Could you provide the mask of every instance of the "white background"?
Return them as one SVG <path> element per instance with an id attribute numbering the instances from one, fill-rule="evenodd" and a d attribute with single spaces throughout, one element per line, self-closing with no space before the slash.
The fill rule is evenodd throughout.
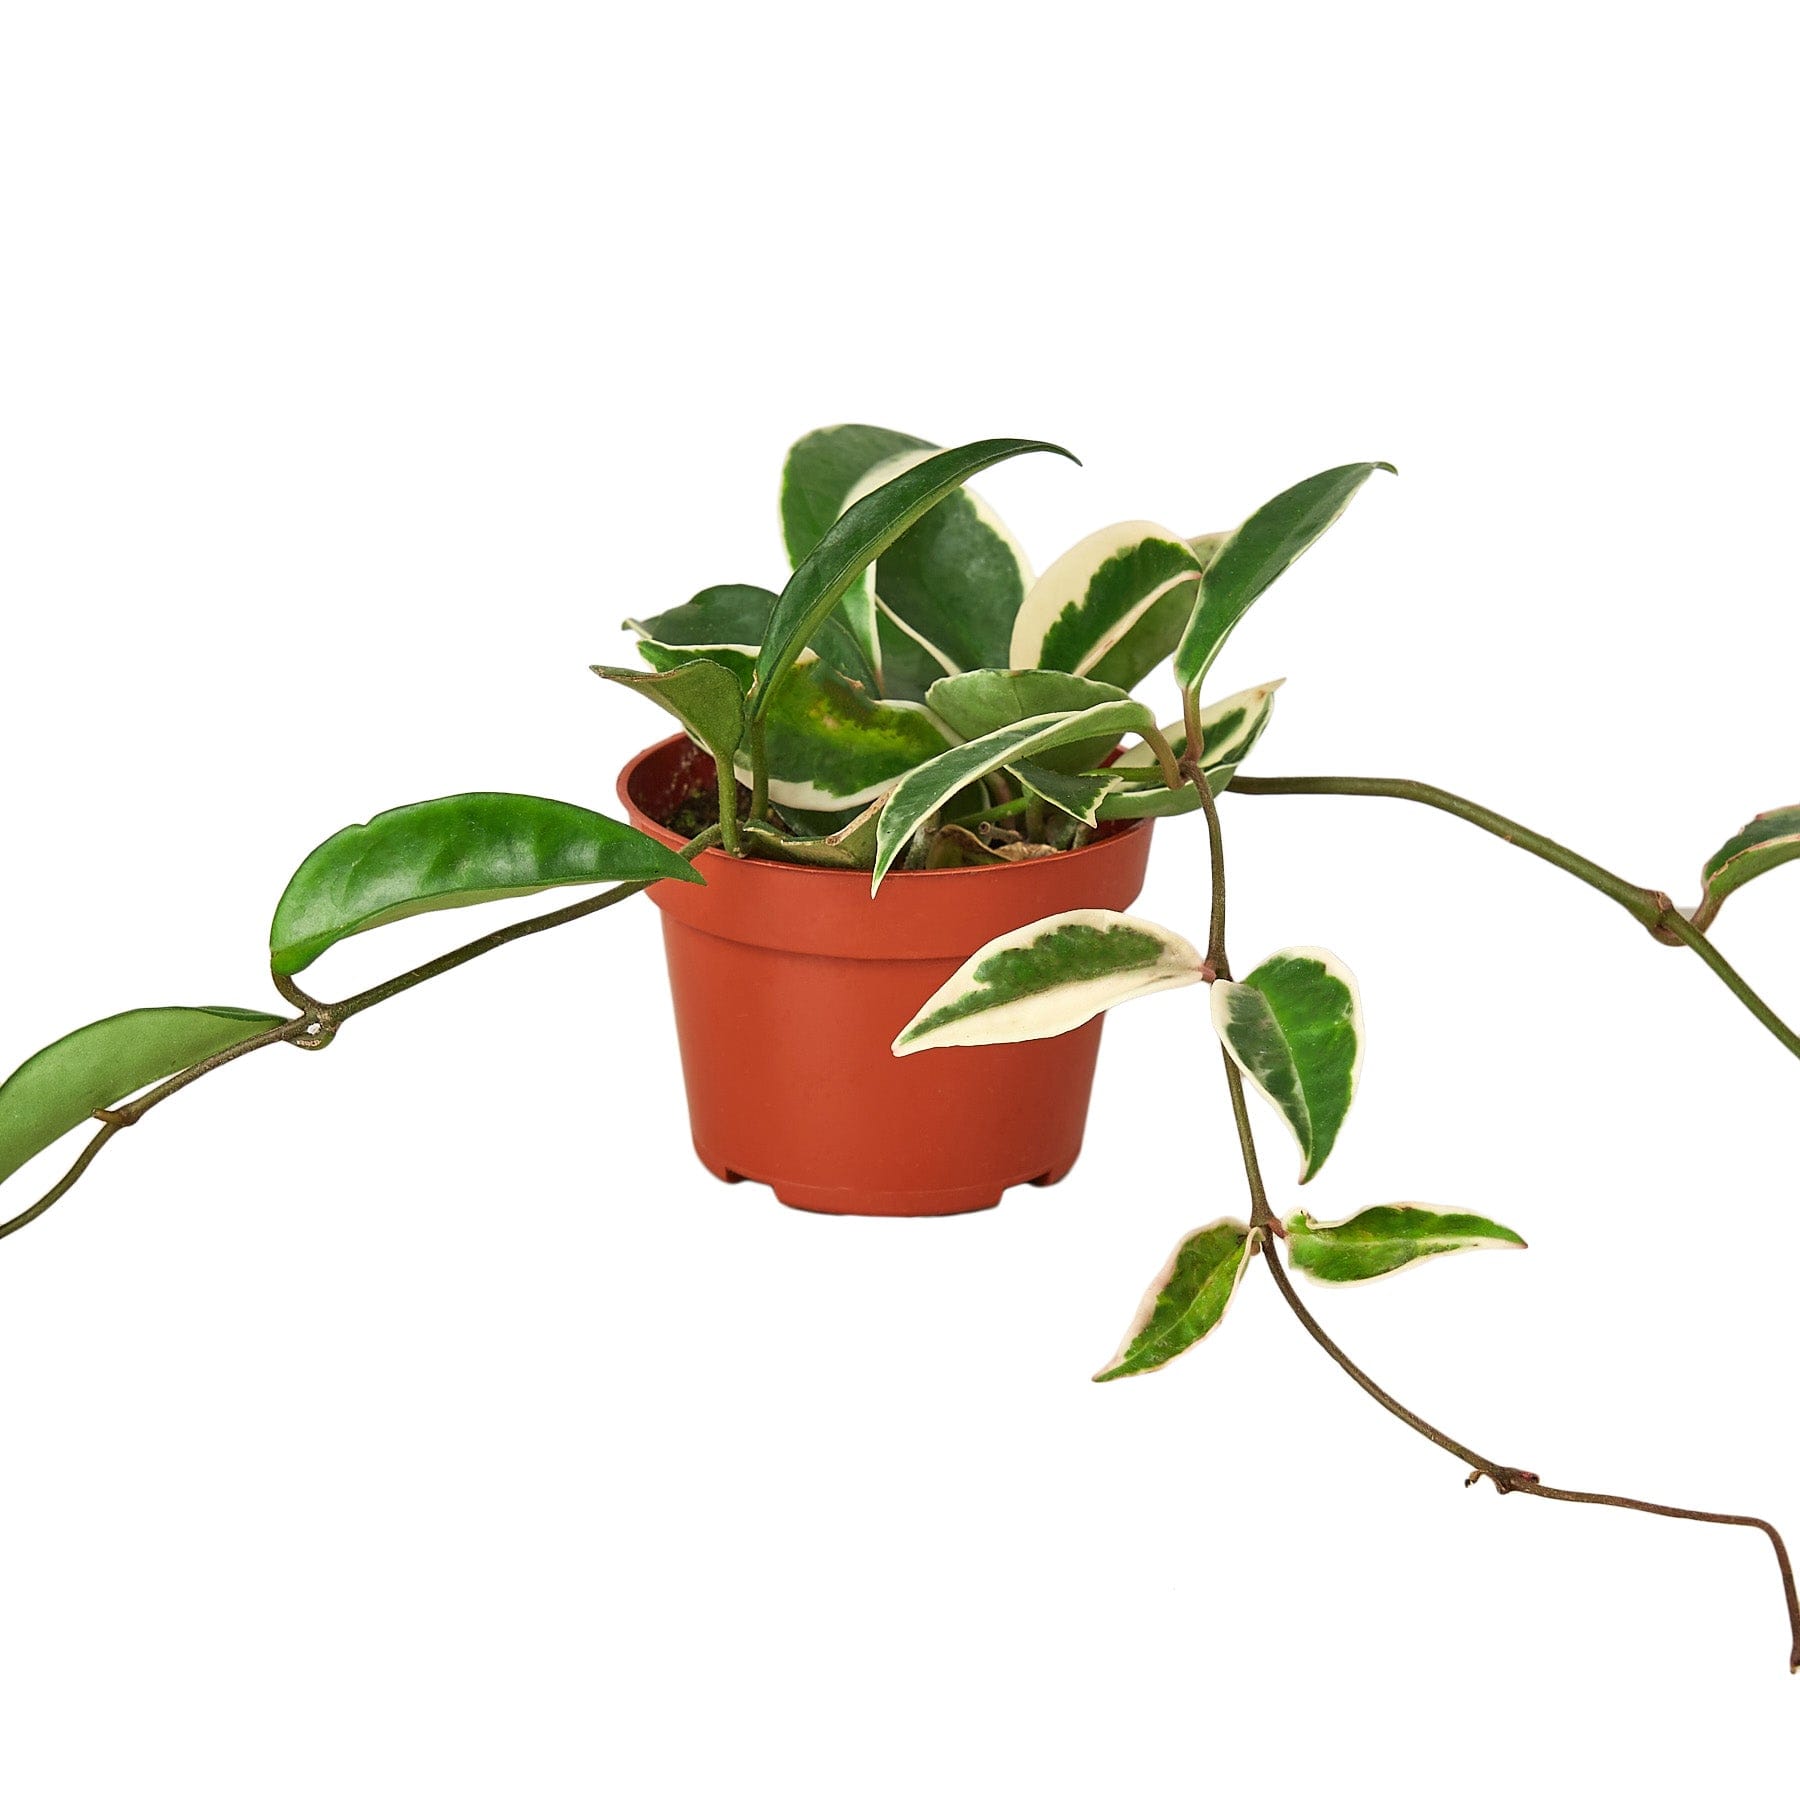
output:
<path id="1" fill-rule="evenodd" d="M 1086 459 L 1013 463 L 982 484 L 1038 560 L 1121 516 L 1213 530 L 1312 470 L 1364 456 L 1397 462 L 1232 640 L 1214 691 L 1287 675 L 1260 771 L 1412 774 L 1472 793 L 1691 903 L 1702 858 L 1754 811 L 1797 799 L 1792 43 L 1774 7 L 1029 7 L 33 6 L 18 0 L 0 37 L 0 595 L 4 596 L 1 1064 L 100 1014 L 158 1002 L 264 1004 L 265 921 L 292 866 L 322 836 L 381 807 L 475 786 L 610 805 L 614 771 L 662 723 L 585 672 L 625 653 L 615 623 L 721 580 L 779 582 L 776 475 L 787 441 L 815 424 L 866 418 L 936 438 L 1046 434 Z M 1222 1334 L 1155 1380 L 1088 1385 L 1175 1236 L 1242 1203 L 1228 1113 L 1194 994 L 1129 1007 L 1110 1023 L 1085 1159 L 1067 1184 L 955 1222 L 824 1221 L 706 1177 L 689 1155 L 653 912 L 638 905 L 500 954 L 360 1020 L 326 1056 L 257 1056 L 160 1110 L 40 1224 L 0 1245 L 0 1776 L 9 1795 L 1112 1795 L 1137 1791 L 1789 1793 L 1798 1716 L 1773 1558 L 1755 1535 L 1497 1497 L 1373 1408 L 1317 1353 L 1254 1272 Z M 1555 1480 L 1800 1521 L 1793 1378 L 1796 1066 L 1701 969 L 1570 880 L 1442 816 L 1382 802 L 1242 798 L 1228 807 L 1236 956 L 1325 941 L 1360 972 L 1372 1039 L 1358 1111 L 1308 1202 L 1327 1217 L 1395 1198 L 1488 1210 L 1533 1242 L 1317 1302 L 1369 1368 L 1457 1435 Z M 1734 898 L 1717 939 L 1790 1016 L 1800 1016 L 1799 871 Z M 460 915 L 360 938 L 314 972 L 343 993 L 472 934 Z M 1161 829 L 1142 912 L 1201 931 L 1204 843 L 1187 821 Z M 53 1154 L 8 1185 L 9 1212 L 54 1179 Z"/>

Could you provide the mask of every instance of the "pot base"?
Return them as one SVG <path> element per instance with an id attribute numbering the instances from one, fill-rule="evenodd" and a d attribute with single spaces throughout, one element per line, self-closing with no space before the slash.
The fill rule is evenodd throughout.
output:
<path id="1" fill-rule="evenodd" d="M 987 1184 L 928 1191 L 912 1189 L 894 1191 L 802 1185 L 783 1180 L 765 1181 L 760 1177 L 737 1170 L 696 1142 L 695 1153 L 708 1172 L 729 1185 L 751 1180 L 770 1187 L 778 1201 L 791 1208 L 818 1214 L 893 1217 L 948 1217 L 992 1209 L 998 1205 L 1007 1189 Z M 1071 1172 L 1077 1155 L 1071 1154 L 1060 1165 L 1015 1185 L 1046 1187 L 1059 1183 Z"/>

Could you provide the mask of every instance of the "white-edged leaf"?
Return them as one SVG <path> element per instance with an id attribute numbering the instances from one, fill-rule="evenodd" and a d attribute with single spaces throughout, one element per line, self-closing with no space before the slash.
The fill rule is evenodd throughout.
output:
<path id="1" fill-rule="evenodd" d="M 887 792 L 904 773 L 941 753 L 957 740 L 933 713 L 918 703 L 878 699 L 808 650 L 784 674 L 764 722 L 769 797 L 779 807 L 828 812 L 860 809 Z M 733 647 L 674 647 L 644 639 L 639 652 L 657 669 L 674 670 L 699 657 L 730 670 L 746 688 L 754 667 L 754 651 Z M 734 764 L 747 782 L 752 768 L 747 741 L 739 745 Z"/>
<path id="2" fill-rule="evenodd" d="M 1203 980 L 1204 958 L 1186 939 L 1146 920 L 1106 909 L 1078 909 L 1046 918 L 993 940 L 974 954 L 937 990 L 893 1041 L 897 1057 L 939 1047 L 1017 1042 L 1056 1036 L 1081 1026 L 1113 1006 L 1149 993 Z"/>
<path id="3" fill-rule="evenodd" d="M 1273 696 L 1286 680 L 1279 678 L 1229 696 L 1201 709 L 1202 766 L 1210 771 L 1224 764 L 1240 764 L 1262 735 L 1272 715 Z M 1155 752 L 1146 743 L 1121 753 L 1109 766 L 1115 770 L 1137 773 L 1132 778 L 1141 778 L 1143 771 L 1160 774 Z M 1162 729 L 1178 757 L 1186 752 L 1186 722 L 1178 719 Z"/>
<path id="4" fill-rule="evenodd" d="M 1783 863 L 1800 857 L 1800 804 L 1760 813 L 1723 845 L 1703 867 L 1703 900 L 1693 915 L 1693 923 L 1703 931 L 1711 924 L 1727 896 L 1750 880 Z"/>
<path id="5" fill-rule="evenodd" d="M 769 590 L 746 584 L 722 584 L 702 590 L 685 603 L 644 619 L 627 619 L 623 624 L 641 640 L 698 654 L 730 649 L 746 655 L 752 668 L 767 631 L 777 596 Z M 841 620 L 830 615 L 813 633 L 808 645 L 842 675 L 878 692 L 874 670 Z"/>
<path id="6" fill-rule="evenodd" d="M 1196 688 L 1232 630 L 1258 597 L 1333 524 L 1369 476 L 1378 469 L 1394 473 L 1391 463 L 1368 462 L 1344 465 L 1307 478 L 1255 510 L 1218 549 L 1201 578 L 1198 599 L 1175 652 L 1175 675 L 1182 689 Z"/>
<path id="7" fill-rule="evenodd" d="M 1130 696 L 1118 686 L 1053 670 L 982 668 L 939 679 L 926 691 L 926 703 L 964 740 L 977 738 L 1008 725 L 1046 715 L 1085 709 L 1109 701 L 1128 701 Z M 1037 759 L 1043 766 L 1072 773 L 1098 767 L 1117 744 L 1117 734 L 1072 743 L 1047 752 Z"/>
<path id="8" fill-rule="evenodd" d="M 1004 664 L 1014 622 L 1033 578 L 1025 553 L 1000 518 L 976 491 L 966 486 L 949 495 L 884 552 L 863 580 L 872 586 L 882 656 L 893 663 L 896 676 L 906 671 L 905 645 L 895 638 L 911 639 L 936 666 L 929 675 Z M 868 471 L 846 499 L 846 508 L 931 457 L 930 446 L 903 450 Z"/>
<path id="9" fill-rule="evenodd" d="M 1073 742 L 1154 728 L 1154 715 L 1136 701 L 1112 701 L 1078 711 L 1049 715 L 1002 728 L 947 751 L 903 775 L 892 789 L 878 825 L 878 850 L 873 879 L 874 891 L 913 833 L 958 791 L 1015 760 L 1040 758 L 1042 753 Z"/>
<path id="10" fill-rule="evenodd" d="M 1089 535 L 1059 557 L 1031 587 L 1012 627 L 1009 659 L 1013 667 L 1054 669 L 1107 681 L 1127 691 L 1172 652 L 1193 609 L 1195 588 L 1206 565 L 1201 554 L 1177 533 L 1141 519 L 1109 526 Z"/>
<path id="11" fill-rule="evenodd" d="M 1090 774 L 1062 772 L 1031 761 L 1021 760 L 1007 765 L 1007 772 L 1016 779 L 1028 794 L 1037 797 L 1068 816 L 1090 827 L 1098 823 L 1098 809 L 1108 795 L 1123 785 L 1123 777 L 1106 771 Z"/>
<path id="12" fill-rule="evenodd" d="M 1222 1218 L 1183 1237 L 1148 1290 L 1116 1354 L 1092 1379 L 1100 1383 L 1158 1369 L 1199 1342 L 1223 1319 L 1252 1253 L 1254 1238 L 1251 1227 L 1236 1218 Z"/>
<path id="13" fill-rule="evenodd" d="M 1302 1152 L 1300 1183 L 1310 1181 L 1329 1156 L 1354 1095 L 1363 1049 L 1358 989 L 1352 972 L 1330 952 L 1312 946 L 1284 950 L 1266 960 L 1241 981 L 1214 982 L 1211 1003 L 1214 1026 L 1236 1063 L 1286 1120 Z"/>
<path id="14" fill-rule="evenodd" d="M 1322 1283 L 1338 1284 L 1379 1279 L 1423 1258 L 1472 1249 L 1526 1247 L 1524 1239 L 1508 1228 L 1477 1214 L 1440 1212 L 1405 1203 L 1375 1206 L 1336 1223 L 1320 1223 L 1305 1211 L 1296 1211 L 1285 1222 L 1290 1265 Z"/>
<path id="15" fill-rule="evenodd" d="M 1101 822 L 1182 816 L 1200 810 L 1200 798 L 1190 781 L 1172 789 L 1157 780 L 1132 783 L 1115 788 L 1099 799 L 1096 819 Z M 1215 798 L 1225 792 L 1239 765 L 1227 763 L 1204 771 L 1210 791 Z"/>

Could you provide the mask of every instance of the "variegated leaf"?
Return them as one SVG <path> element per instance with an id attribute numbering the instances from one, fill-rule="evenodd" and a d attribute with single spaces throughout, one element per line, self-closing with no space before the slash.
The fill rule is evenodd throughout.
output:
<path id="1" fill-rule="evenodd" d="M 1290 488 L 1254 512 L 1218 550 L 1201 579 L 1198 599 L 1175 652 L 1175 675 L 1184 690 L 1197 687 L 1233 628 L 1263 591 L 1332 525 L 1370 475 L 1378 469 L 1395 472 L 1391 464 L 1367 461 L 1327 470 Z"/>
<path id="2" fill-rule="evenodd" d="M 997 515 L 976 492 L 966 486 L 947 496 L 888 548 L 861 579 L 875 606 L 881 672 L 886 693 L 919 694 L 943 673 L 1004 664 L 1014 621 L 1033 578 L 1025 554 Z M 846 508 L 932 456 L 931 446 L 904 450 L 868 471 L 846 499 Z"/>
<path id="3" fill-rule="evenodd" d="M 780 677 L 862 572 L 930 510 L 980 472 L 1006 460 L 1041 450 L 1077 460 L 1059 446 L 1036 440 L 988 439 L 932 454 L 849 505 L 793 573 L 776 602 L 757 664 L 756 681 L 749 700 L 751 723 L 761 717 Z"/>
<path id="4" fill-rule="evenodd" d="M 1106 702 L 1130 699 L 1120 687 L 1057 671 L 985 668 L 939 679 L 930 686 L 925 701 L 962 739 L 975 739 L 1002 727 L 1049 714 L 1080 710 Z M 1098 767 L 1117 744 L 1117 734 L 1065 745 L 1037 758 L 1043 766 L 1071 773 Z"/>
<path id="5" fill-rule="evenodd" d="M 1693 916 L 1693 923 L 1704 931 L 1716 917 L 1726 897 L 1752 879 L 1781 864 L 1800 857 L 1800 805 L 1779 808 L 1757 815 L 1721 847 L 1703 868 L 1703 900 Z"/>
<path id="6" fill-rule="evenodd" d="M 696 741 L 718 758 L 731 759 L 744 735 L 743 692 L 738 675 L 722 663 L 698 655 L 665 669 L 624 669 L 595 665 L 592 670 L 603 678 L 643 694 L 677 719 Z"/>
<path id="7" fill-rule="evenodd" d="M 1124 777 L 1105 771 L 1092 774 L 1068 773 L 1028 760 L 1020 760 L 1007 765 L 1007 770 L 1027 792 L 1072 818 L 1090 827 L 1098 823 L 1098 809 L 1107 796 L 1124 784 Z"/>
<path id="8" fill-rule="evenodd" d="M 1201 709 L 1202 766 L 1210 771 L 1227 763 L 1240 765 L 1265 730 L 1272 714 L 1273 696 L 1285 681 L 1283 677 L 1237 693 Z M 1156 756 L 1147 743 L 1121 753 L 1109 766 L 1128 773 L 1135 779 L 1160 772 Z M 1178 758 L 1186 752 L 1186 729 L 1184 721 L 1178 720 L 1163 728 Z"/>
<path id="9" fill-rule="evenodd" d="M 895 1056 L 946 1046 L 1008 1043 L 1057 1036 L 1084 1024 L 1113 1006 L 1148 993 L 1203 980 L 1204 959 L 1188 941 L 1148 921 L 1105 909 L 1080 909 L 1055 915 L 993 940 L 971 957 L 937 990 L 893 1041 Z"/>
<path id="10" fill-rule="evenodd" d="M 802 562 L 850 503 L 872 469 L 907 451 L 926 453 L 936 447 L 912 435 L 873 426 L 852 424 L 825 428 L 806 434 L 790 448 L 783 472 L 781 503 L 784 537 L 792 566 Z M 876 679 L 876 692 L 885 693 L 883 655 L 872 573 L 865 569 L 846 592 L 837 615 L 855 639 Z"/>
<path id="11" fill-rule="evenodd" d="M 1114 821 L 1182 816 L 1200 810 L 1200 797 L 1190 781 L 1171 789 L 1158 780 L 1119 786 L 1102 797 L 1097 806 L 1097 820 Z M 1215 797 L 1225 791 L 1239 765 L 1228 763 L 1205 771 L 1209 789 Z"/>
<path id="12" fill-rule="evenodd" d="M 1102 1382 L 1156 1370 L 1198 1343 L 1222 1320 L 1252 1254 L 1253 1236 L 1250 1226 L 1235 1218 L 1222 1218 L 1185 1236 L 1146 1293 L 1117 1353 L 1092 1379 Z"/>
<path id="13" fill-rule="evenodd" d="M 1296 1211 L 1285 1222 L 1290 1263 L 1320 1283 L 1361 1282 L 1386 1276 L 1422 1258 L 1479 1248 L 1526 1247 L 1524 1239 L 1508 1228 L 1482 1216 L 1465 1213 L 1443 1213 L 1408 1204 L 1374 1206 L 1338 1223 L 1319 1223 L 1304 1211 Z"/>
<path id="14" fill-rule="evenodd" d="M 904 774 L 894 786 L 878 823 L 878 850 L 872 887 L 878 891 L 882 878 L 916 830 L 956 792 L 1018 759 L 1040 759 L 1043 752 L 1082 740 L 1154 728 L 1154 716 L 1144 707 L 1133 701 L 1113 701 L 1080 710 L 1019 722 L 953 748 Z"/>
<path id="15" fill-rule="evenodd" d="M 729 649 L 740 653 L 733 666 L 743 670 L 742 679 L 746 692 L 759 648 L 766 637 L 777 596 L 768 590 L 746 584 L 724 584 L 703 590 L 686 603 L 645 619 L 627 619 L 624 625 L 644 641 L 701 655 Z M 810 638 L 809 646 L 844 677 L 862 683 L 873 693 L 878 692 L 874 670 L 841 620 L 834 616 L 825 619 Z"/>
<path id="16" fill-rule="evenodd" d="M 1363 1050 L 1357 983 L 1348 968 L 1328 952 L 1314 947 L 1285 950 L 1263 962 L 1242 981 L 1217 981 L 1212 988 L 1212 1017 L 1216 1029 L 1236 1063 L 1286 1120 L 1302 1152 L 1300 1183 L 1310 1181 L 1328 1158 L 1354 1095 Z"/>
<path id="17" fill-rule="evenodd" d="M 1063 554 L 1030 588 L 1011 631 L 1009 661 L 1016 668 L 1044 668 L 1091 676 L 1128 690 L 1173 651 L 1194 604 L 1194 589 L 1206 565 L 1201 555 L 1180 535 L 1147 521 L 1129 521 L 1096 531 Z"/>
<path id="18" fill-rule="evenodd" d="M 863 424 L 845 424 L 814 430 L 792 444 L 784 464 L 781 495 L 783 534 L 791 565 L 797 565 L 807 557 L 849 504 L 852 493 L 874 467 L 907 451 L 929 452 L 935 446 L 910 434 Z"/>
<path id="19" fill-rule="evenodd" d="M 878 700 L 808 650 L 788 670 L 765 717 L 765 756 L 770 798 L 778 807 L 827 811 L 858 810 L 887 791 L 900 776 L 941 753 L 954 739 L 932 712 L 918 703 Z M 691 646 L 672 646 L 644 639 L 639 651 L 656 669 L 676 669 L 699 656 L 732 672 L 747 687 L 754 667 L 754 651 L 732 646 L 714 646 L 703 652 Z M 747 744 L 739 744 L 735 766 L 747 779 L 752 771 Z"/>

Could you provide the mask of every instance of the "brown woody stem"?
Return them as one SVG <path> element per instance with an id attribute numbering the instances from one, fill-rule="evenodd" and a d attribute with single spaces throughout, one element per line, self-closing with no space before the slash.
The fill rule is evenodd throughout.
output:
<path id="1" fill-rule="evenodd" d="M 1800 1599 L 1789 1554 L 1777 1528 L 1762 1518 L 1696 1510 L 1608 1494 L 1546 1486 L 1533 1473 L 1496 1462 L 1456 1440 L 1399 1401 L 1357 1365 L 1328 1334 L 1298 1294 L 1269 1233 L 1276 1225 L 1261 1174 L 1240 1071 L 1227 1051 L 1225 1065 L 1252 1208 L 1252 1224 L 1266 1227 L 1258 1249 L 1279 1292 L 1302 1326 L 1334 1363 L 1385 1410 L 1424 1438 L 1471 1467 L 1467 1486 L 1486 1476 L 1500 1493 L 1522 1493 L 1567 1503 L 1606 1506 L 1665 1517 L 1758 1529 L 1768 1537 L 1778 1561 L 1790 1628 L 1790 1672 L 1800 1670 Z M 1709 943 L 1659 895 L 1634 888 L 1583 858 L 1469 802 L 1414 783 L 1296 779 L 1247 783 L 1240 778 L 1233 791 L 1382 793 L 1443 806 L 1575 873 L 1618 900 L 1653 929 L 1666 925 L 1674 936 L 1702 954 L 1750 1006 L 1753 1001 Z M 1190 743 L 1185 769 L 1199 792 L 1208 823 L 1213 882 L 1208 962 L 1225 978 L 1225 872 L 1216 807 L 1198 763 L 1199 747 Z M 1769 1027 L 1779 1035 L 1786 1030 L 1777 1020 Z"/>

